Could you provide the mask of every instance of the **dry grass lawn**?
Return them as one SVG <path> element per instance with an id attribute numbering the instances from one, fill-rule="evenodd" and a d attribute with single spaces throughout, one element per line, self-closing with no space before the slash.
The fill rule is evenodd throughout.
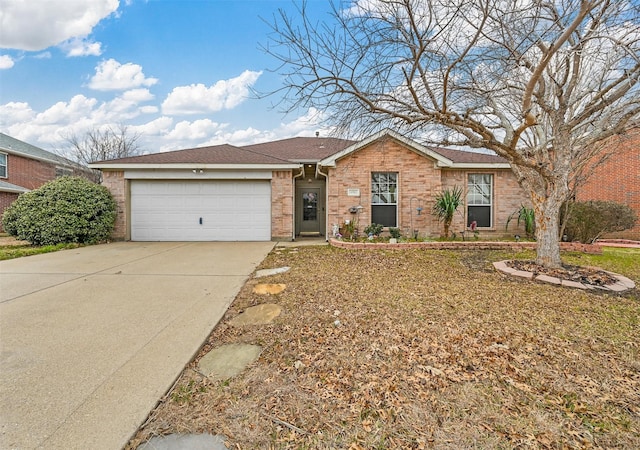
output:
<path id="1" fill-rule="evenodd" d="M 227 436 L 232 449 L 352 449 L 489 448 L 640 448 L 640 296 L 637 289 L 620 297 L 510 279 L 492 269 L 491 262 L 511 258 L 530 258 L 534 255 L 484 251 L 352 251 L 326 247 L 303 247 L 273 251 L 259 268 L 291 266 L 290 272 L 248 282 L 198 355 L 226 343 L 249 343 L 264 346 L 260 358 L 239 377 L 221 382 L 212 382 L 196 371 L 196 357 L 127 447 L 131 448 L 157 434 L 205 432 Z M 640 284 L 640 248 L 602 256 L 570 255 L 564 259 L 573 264 L 595 265 L 621 273 Z M 227 322 L 249 306 L 271 302 L 281 304 L 284 313 L 271 325 L 233 328 Z M 257 282 L 284 283 L 288 286 L 281 294 L 268 296 L 251 293 Z"/>

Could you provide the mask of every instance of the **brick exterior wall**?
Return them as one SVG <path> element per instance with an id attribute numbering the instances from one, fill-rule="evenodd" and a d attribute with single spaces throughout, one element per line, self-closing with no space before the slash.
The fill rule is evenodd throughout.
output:
<path id="1" fill-rule="evenodd" d="M 479 228 L 479 236 L 491 237 L 510 236 L 517 234 L 524 236 L 524 227 L 522 223 L 518 228 L 517 219 L 512 219 L 507 230 L 506 226 L 509 216 L 520 208 L 522 204 L 530 208 L 530 202 L 526 193 L 518 183 L 516 177 L 510 169 L 470 170 L 444 169 L 443 174 L 443 189 L 451 188 L 455 186 L 463 187 L 464 192 L 463 197 L 465 206 L 460 208 L 453 221 L 451 231 L 458 233 L 466 228 L 467 220 L 466 199 L 468 174 L 488 173 L 493 175 L 493 191 L 492 228 Z M 440 223 L 440 234 L 442 228 Z"/>
<path id="2" fill-rule="evenodd" d="M 329 220 L 327 227 L 330 234 L 332 224 L 341 224 L 354 217 L 349 211 L 350 207 L 359 205 L 363 207 L 359 216 L 359 228 L 361 232 L 371 221 L 371 172 L 398 172 L 398 226 L 404 235 L 413 235 L 412 230 L 418 230 L 419 236 L 436 237 L 442 235 L 443 227 L 431 213 L 435 195 L 442 190 L 457 185 L 463 187 L 466 199 L 467 173 L 493 173 L 494 179 L 493 228 L 480 230 L 480 235 L 495 236 L 518 233 L 515 222 L 511 224 L 507 233 L 505 226 L 508 216 L 523 203 L 527 204 L 527 197 L 509 169 L 489 170 L 467 170 L 439 169 L 431 158 L 422 156 L 407 148 L 397 141 L 391 139 L 376 142 L 338 161 L 335 168 L 329 169 L 328 194 L 328 210 Z M 466 228 L 466 210 L 461 207 L 452 225 L 451 232 L 458 233 Z M 360 197 L 349 197 L 346 191 L 350 188 L 360 189 Z M 417 207 L 423 208 L 421 214 L 417 215 Z"/>
<path id="3" fill-rule="evenodd" d="M 274 171 L 271 183 L 271 234 L 273 240 L 292 240 L 293 236 L 293 221 L 294 217 L 293 206 L 294 185 L 292 170 L 286 170 L 284 171 Z"/>
<path id="4" fill-rule="evenodd" d="M 7 154 L 7 178 L 3 178 L 4 181 L 32 190 L 37 188 L 56 177 L 55 168 L 55 164 L 47 163 L 37 160 L 27 158 L 17 155 Z"/>
<path id="5" fill-rule="evenodd" d="M 377 141 L 339 160 L 334 168 L 328 169 L 328 216 L 327 231 L 330 236 L 332 224 L 342 225 L 346 220 L 353 220 L 355 216 L 349 212 L 349 208 L 359 205 L 363 207 L 358 218 L 359 227 L 361 231 L 371 223 L 371 172 L 398 172 L 398 202 L 397 227 L 405 234 L 410 234 L 412 229 L 417 230 L 421 235 L 433 233 L 437 224 L 429 212 L 432 197 L 441 187 L 441 171 L 430 158 L 426 158 L 408 149 L 397 141 L 390 139 Z M 347 196 L 347 189 L 360 189 L 360 197 Z M 419 216 L 416 210 L 420 206 L 424 209 Z"/>
<path id="6" fill-rule="evenodd" d="M 111 237 L 114 240 L 124 240 L 129 238 L 128 234 L 127 219 L 129 213 L 128 208 L 128 196 L 127 194 L 128 184 L 124 177 L 124 171 L 103 171 L 102 184 L 108 188 L 116 202 L 116 216 L 115 227 Z"/>
<path id="7" fill-rule="evenodd" d="M 634 130 L 628 136 L 613 138 L 604 151 L 615 151 L 604 163 L 596 167 L 585 184 L 578 188 L 576 197 L 577 201 L 599 200 L 612 201 L 629 205 L 636 213 L 638 221 L 633 229 L 609 234 L 603 237 L 640 240 L 640 130 Z"/>

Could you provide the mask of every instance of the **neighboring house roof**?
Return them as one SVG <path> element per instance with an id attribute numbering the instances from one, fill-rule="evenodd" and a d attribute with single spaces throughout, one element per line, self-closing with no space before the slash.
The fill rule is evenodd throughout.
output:
<path id="1" fill-rule="evenodd" d="M 40 148 L 17 139 L 0 132 L 0 151 L 21 156 L 28 158 L 50 163 L 61 166 L 86 169 L 76 163 L 65 158 Z"/>
<path id="2" fill-rule="evenodd" d="M 296 168 L 305 163 L 317 163 L 322 166 L 334 166 L 337 160 L 361 149 L 380 139 L 395 139 L 412 151 L 434 159 L 441 168 L 510 168 L 505 159 L 494 155 L 458 150 L 435 148 L 424 146 L 391 130 L 383 130 L 361 141 L 355 141 L 326 137 L 299 137 L 239 147 L 227 144 L 144 155 L 96 162 L 89 165 L 93 168 L 113 169 L 160 168 L 182 168 L 196 165 L 200 168 L 263 168 L 267 167 Z"/>
<path id="3" fill-rule="evenodd" d="M 0 192 L 16 193 L 21 194 L 19 193 L 24 193 L 29 191 L 29 189 L 10 183 L 0 180 Z"/>

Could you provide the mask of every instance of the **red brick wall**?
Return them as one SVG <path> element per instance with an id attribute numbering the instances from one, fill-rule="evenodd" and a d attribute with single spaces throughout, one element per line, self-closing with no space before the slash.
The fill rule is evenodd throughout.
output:
<path id="1" fill-rule="evenodd" d="M 293 175 L 291 170 L 274 171 L 271 183 L 271 229 L 272 239 L 277 240 L 291 240 L 293 237 Z"/>
<path id="2" fill-rule="evenodd" d="M 371 222 L 371 172 L 398 172 L 398 226 L 404 235 L 410 234 L 412 229 L 417 230 L 422 236 L 436 232 L 438 224 L 430 213 L 433 196 L 441 187 L 441 170 L 435 166 L 435 161 L 413 152 L 394 139 L 377 141 L 366 147 L 339 160 L 335 168 L 329 169 L 328 192 L 328 216 L 327 231 L 330 236 L 332 224 L 341 224 L 346 220 L 350 220 L 354 217 L 349 211 L 350 207 L 359 205 L 363 207 L 359 216 L 359 228 L 361 232 Z M 360 197 L 348 196 L 346 191 L 350 189 L 360 189 Z M 418 216 L 416 210 L 420 205 L 424 210 Z"/>
<path id="3" fill-rule="evenodd" d="M 635 130 L 624 137 L 616 137 L 612 139 L 604 151 L 614 150 L 611 156 L 602 164 L 595 168 L 585 184 L 578 188 L 576 197 L 578 201 L 598 200 L 613 201 L 626 204 L 633 208 L 639 220 L 633 229 L 622 232 L 612 233 L 604 237 L 613 238 L 620 238 L 640 240 L 640 130 Z"/>
<path id="4" fill-rule="evenodd" d="M 376 142 L 338 161 L 336 168 L 329 170 L 328 194 L 329 228 L 334 224 L 340 224 L 353 218 L 348 209 L 359 204 L 363 207 L 359 217 L 359 227 L 361 231 L 370 223 L 371 213 L 370 197 L 371 187 L 371 172 L 398 172 L 399 192 L 399 203 L 398 226 L 405 235 L 411 235 L 411 229 L 417 229 L 420 236 L 439 237 L 442 233 L 443 227 L 431 213 L 435 195 L 442 190 L 457 185 L 464 188 L 464 198 L 466 203 L 467 173 L 492 173 L 494 177 L 494 225 L 491 229 L 481 230 L 481 235 L 497 235 L 512 234 L 515 227 L 515 221 L 508 232 L 505 230 L 506 218 L 522 204 L 527 202 L 527 197 L 510 169 L 490 170 L 463 170 L 441 169 L 436 166 L 434 160 L 411 151 L 395 140 L 385 140 Z M 458 233 L 466 227 L 466 209 L 461 207 L 452 224 L 451 232 Z M 361 198 L 347 196 L 347 188 L 360 188 Z M 417 215 L 417 206 L 422 207 L 421 215 Z"/>
<path id="5" fill-rule="evenodd" d="M 467 186 L 468 173 L 489 173 L 493 175 L 493 215 L 492 220 L 493 226 L 489 228 L 483 228 L 479 230 L 479 237 L 487 237 L 519 234 L 524 236 L 524 228 L 522 224 L 518 227 L 516 218 L 511 221 L 507 230 L 506 227 L 508 217 L 523 204 L 529 207 L 530 202 L 526 193 L 518 183 L 516 178 L 511 169 L 472 170 L 444 169 L 443 174 L 443 189 L 450 188 L 457 186 L 463 187 L 464 191 L 463 198 L 466 205 Z M 451 231 L 458 233 L 466 227 L 467 219 L 466 206 L 461 208 L 453 221 Z"/>
<path id="6" fill-rule="evenodd" d="M 55 164 L 48 163 L 12 154 L 7 154 L 7 178 L 3 178 L 4 181 L 32 190 L 55 178 Z"/>

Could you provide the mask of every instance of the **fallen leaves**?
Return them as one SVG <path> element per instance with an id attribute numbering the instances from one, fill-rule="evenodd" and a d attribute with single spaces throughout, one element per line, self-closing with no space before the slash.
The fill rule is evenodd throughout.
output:
<path id="1" fill-rule="evenodd" d="M 535 448 L 640 447 L 640 334 L 638 301 L 622 296 L 610 297 L 538 284 L 506 280 L 490 269 L 491 261 L 503 259 L 505 255 L 491 252 L 409 251 L 348 251 L 325 247 L 309 247 L 294 251 L 280 250 L 269 255 L 262 267 L 290 266 L 290 272 L 270 276 L 269 283 L 288 285 L 274 300 L 284 309 L 272 324 L 239 329 L 227 323 L 247 308 L 267 301 L 253 291 L 256 281 L 249 281 L 201 351 L 227 343 L 245 342 L 263 346 L 262 357 L 240 376 L 215 384 L 187 369 L 175 387 L 190 386 L 188 407 L 167 397 L 132 442 L 130 448 L 155 433 L 208 431 L 227 435 L 238 449 L 269 448 L 401 448 L 463 447 L 496 448 L 530 447 Z"/>

